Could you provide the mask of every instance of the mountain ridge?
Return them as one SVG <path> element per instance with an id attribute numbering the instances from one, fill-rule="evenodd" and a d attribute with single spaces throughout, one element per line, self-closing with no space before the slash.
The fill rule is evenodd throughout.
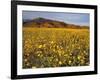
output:
<path id="1" fill-rule="evenodd" d="M 69 24 L 62 21 L 53 20 L 40 17 L 30 20 L 23 20 L 23 27 L 31 27 L 35 28 L 33 27 L 37 28 L 35 27 L 40 28 L 74 28 L 77 29 L 75 28 L 79 29 L 83 29 L 84 28 L 89 29 L 89 27 L 87 26 L 82 26 L 73 24 Z"/>

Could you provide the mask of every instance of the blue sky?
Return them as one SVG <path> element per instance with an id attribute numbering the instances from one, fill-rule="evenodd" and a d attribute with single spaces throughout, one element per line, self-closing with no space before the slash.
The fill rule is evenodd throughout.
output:
<path id="1" fill-rule="evenodd" d="M 89 26 L 89 21 L 90 23 L 89 17 L 90 17 L 88 13 L 75 13 L 61 12 L 51 12 L 37 11 L 23 11 L 22 16 L 24 21 L 24 19 L 32 19 L 40 17 L 54 20 L 61 21 L 72 24 L 80 25 L 84 25 Z"/>

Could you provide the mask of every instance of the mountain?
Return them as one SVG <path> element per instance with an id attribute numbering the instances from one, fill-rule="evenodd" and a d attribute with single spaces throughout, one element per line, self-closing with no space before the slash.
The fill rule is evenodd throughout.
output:
<path id="1" fill-rule="evenodd" d="M 27 27 L 40 28 L 79 28 L 77 29 L 86 28 L 90 28 L 87 26 L 81 26 L 72 24 L 68 24 L 64 22 L 53 20 L 39 17 L 31 20 L 24 20 L 23 23 L 23 27 Z"/>

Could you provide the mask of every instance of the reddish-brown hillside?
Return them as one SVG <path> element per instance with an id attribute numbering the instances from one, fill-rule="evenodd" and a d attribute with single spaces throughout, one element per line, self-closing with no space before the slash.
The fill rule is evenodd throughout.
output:
<path id="1" fill-rule="evenodd" d="M 29 20 L 23 21 L 23 27 L 27 27 L 40 28 L 74 28 L 77 29 L 75 28 L 80 29 L 86 28 L 87 29 L 90 27 L 86 26 L 82 26 L 71 24 L 66 23 L 64 22 L 53 20 L 42 18 L 38 17 L 40 18 L 36 18 L 32 20 Z"/>

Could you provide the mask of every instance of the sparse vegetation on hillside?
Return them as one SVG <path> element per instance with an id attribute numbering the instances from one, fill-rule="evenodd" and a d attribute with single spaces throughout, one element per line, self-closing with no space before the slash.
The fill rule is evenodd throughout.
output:
<path id="1" fill-rule="evenodd" d="M 38 28 L 66 28 L 79 29 L 89 29 L 89 26 L 81 26 L 73 24 L 69 24 L 64 22 L 53 20 L 42 18 L 38 18 L 31 20 L 27 20 L 23 22 L 23 26 L 25 27 Z"/>

